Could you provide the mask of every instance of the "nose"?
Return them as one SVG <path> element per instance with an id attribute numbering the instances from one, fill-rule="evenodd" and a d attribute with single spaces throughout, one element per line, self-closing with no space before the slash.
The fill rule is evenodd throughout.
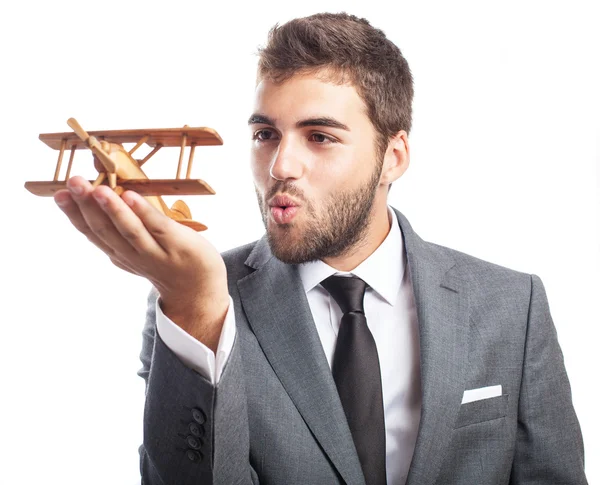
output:
<path id="1" fill-rule="evenodd" d="M 283 137 L 276 150 L 273 155 L 273 159 L 270 165 L 270 176 L 275 179 L 284 181 L 288 179 L 298 179 L 302 177 L 304 169 L 303 164 L 300 159 L 300 147 L 294 146 L 293 139 L 289 138 Z"/>

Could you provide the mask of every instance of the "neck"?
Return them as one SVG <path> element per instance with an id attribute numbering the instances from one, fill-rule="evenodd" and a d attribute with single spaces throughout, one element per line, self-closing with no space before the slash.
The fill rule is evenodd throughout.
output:
<path id="1" fill-rule="evenodd" d="M 391 220 L 388 213 L 387 202 L 387 197 L 384 198 L 376 197 L 374 201 L 370 219 L 365 236 L 357 246 L 352 248 L 343 255 L 335 257 L 322 259 L 325 263 L 339 271 L 352 271 L 364 261 L 378 248 L 388 235 L 391 228 Z"/>

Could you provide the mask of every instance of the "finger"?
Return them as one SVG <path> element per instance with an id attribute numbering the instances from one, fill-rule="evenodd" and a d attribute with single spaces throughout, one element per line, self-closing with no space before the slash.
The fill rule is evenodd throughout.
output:
<path id="1" fill-rule="evenodd" d="M 151 255 L 155 257 L 164 257 L 166 254 L 164 250 L 150 234 L 140 219 L 125 202 L 125 201 L 110 189 L 104 186 L 99 186 L 92 192 L 92 196 L 111 221 L 118 233 L 138 254 Z"/>
<path id="2" fill-rule="evenodd" d="M 85 226 L 86 224 L 78 208 L 77 204 L 73 201 L 69 191 L 67 190 L 60 190 L 55 194 L 54 198 L 56 202 L 72 221 L 76 227 L 82 224 Z M 134 275 L 140 275 L 124 262 L 120 260 L 113 250 L 105 245 L 99 240 L 94 240 L 95 236 L 87 227 L 90 232 L 88 239 L 106 253 L 114 265 Z M 86 232 L 85 227 L 81 232 Z"/>
<path id="3" fill-rule="evenodd" d="M 97 239 L 110 248 L 115 253 L 119 254 L 126 259 L 131 260 L 139 259 L 137 251 L 122 237 L 115 227 L 112 221 L 91 194 L 94 190 L 91 184 L 86 180 L 81 177 L 71 177 L 67 183 L 68 188 L 84 219 L 86 224 Z M 112 192 L 112 189 L 102 188 Z"/>
<path id="4" fill-rule="evenodd" d="M 132 209 L 146 228 L 149 233 L 165 251 L 168 254 L 179 245 L 181 238 L 185 236 L 185 231 L 194 231 L 177 223 L 167 216 L 159 211 L 141 196 L 135 192 L 131 191 L 127 191 L 123 193 L 122 198 Z"/>
<path id="5" fill-rule="evenodd" d="M 114 255 L 114 250 L 108 246 L 96 236 L 87 224 L 78 206 L 74 200 L 71 194 L 68 190 L 60 190 L 55 193 L 54 199 L 57 204 L 69 219 L 73 226 L 80 232 L 86 236 L 88 240 L 109 256 Z"/>

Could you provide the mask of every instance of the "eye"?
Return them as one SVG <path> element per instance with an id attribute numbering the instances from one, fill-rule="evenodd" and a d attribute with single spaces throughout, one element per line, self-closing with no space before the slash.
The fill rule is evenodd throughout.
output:
<path id="1" fill-rule="evenodd" d="M 334 139 L 328 136 L 321 133 L 314 133 L 309 136 L 317 138 L 313 141 L 316 141 L 318 145 L 319 144 L 325 144 L 336 143 L 338 142 Z"/>
<path id="2" fill-rule="evenodd" d="M 260 142 L 268 141 L 274 139 L 270 136 L 274 134 L 271 130 L 267 129 L 260 129 L 253 134 L 252 139 L 253 140 Z M 269 135 L 265 137 L 264 135 Z"/>
<path id="3" fill-rule="evenodd" d="M 276 139 L 276 135 L 272 130 L 263 128 L 254 132 L 251 140 L 261 142 L 271 141 Z M 309 139 L 316 142 L 317 144 L 324 145 L 328 144 L 337 143 L 335 139 L 322 133 L 314 133 L 309 135 Z"/>

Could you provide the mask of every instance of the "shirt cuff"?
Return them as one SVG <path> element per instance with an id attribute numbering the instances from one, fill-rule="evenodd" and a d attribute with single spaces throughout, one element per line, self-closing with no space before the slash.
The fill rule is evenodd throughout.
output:
<path id="1" fill-rule="evenodd" d="M 209 380 L 213 385 L 217 385 L 232 349 L 236 333 L 235 322 L 235 317 L 232 299 L 229 295 L 229 305 L 218 343 L 216 354 L 201 342 L 192 336 L 167 317 L 162 311 L 160 304 L 160 296 L 156 301 L 156 324 L 158 333 L 165 344 L 185 365 L 199 373 Z"/>

